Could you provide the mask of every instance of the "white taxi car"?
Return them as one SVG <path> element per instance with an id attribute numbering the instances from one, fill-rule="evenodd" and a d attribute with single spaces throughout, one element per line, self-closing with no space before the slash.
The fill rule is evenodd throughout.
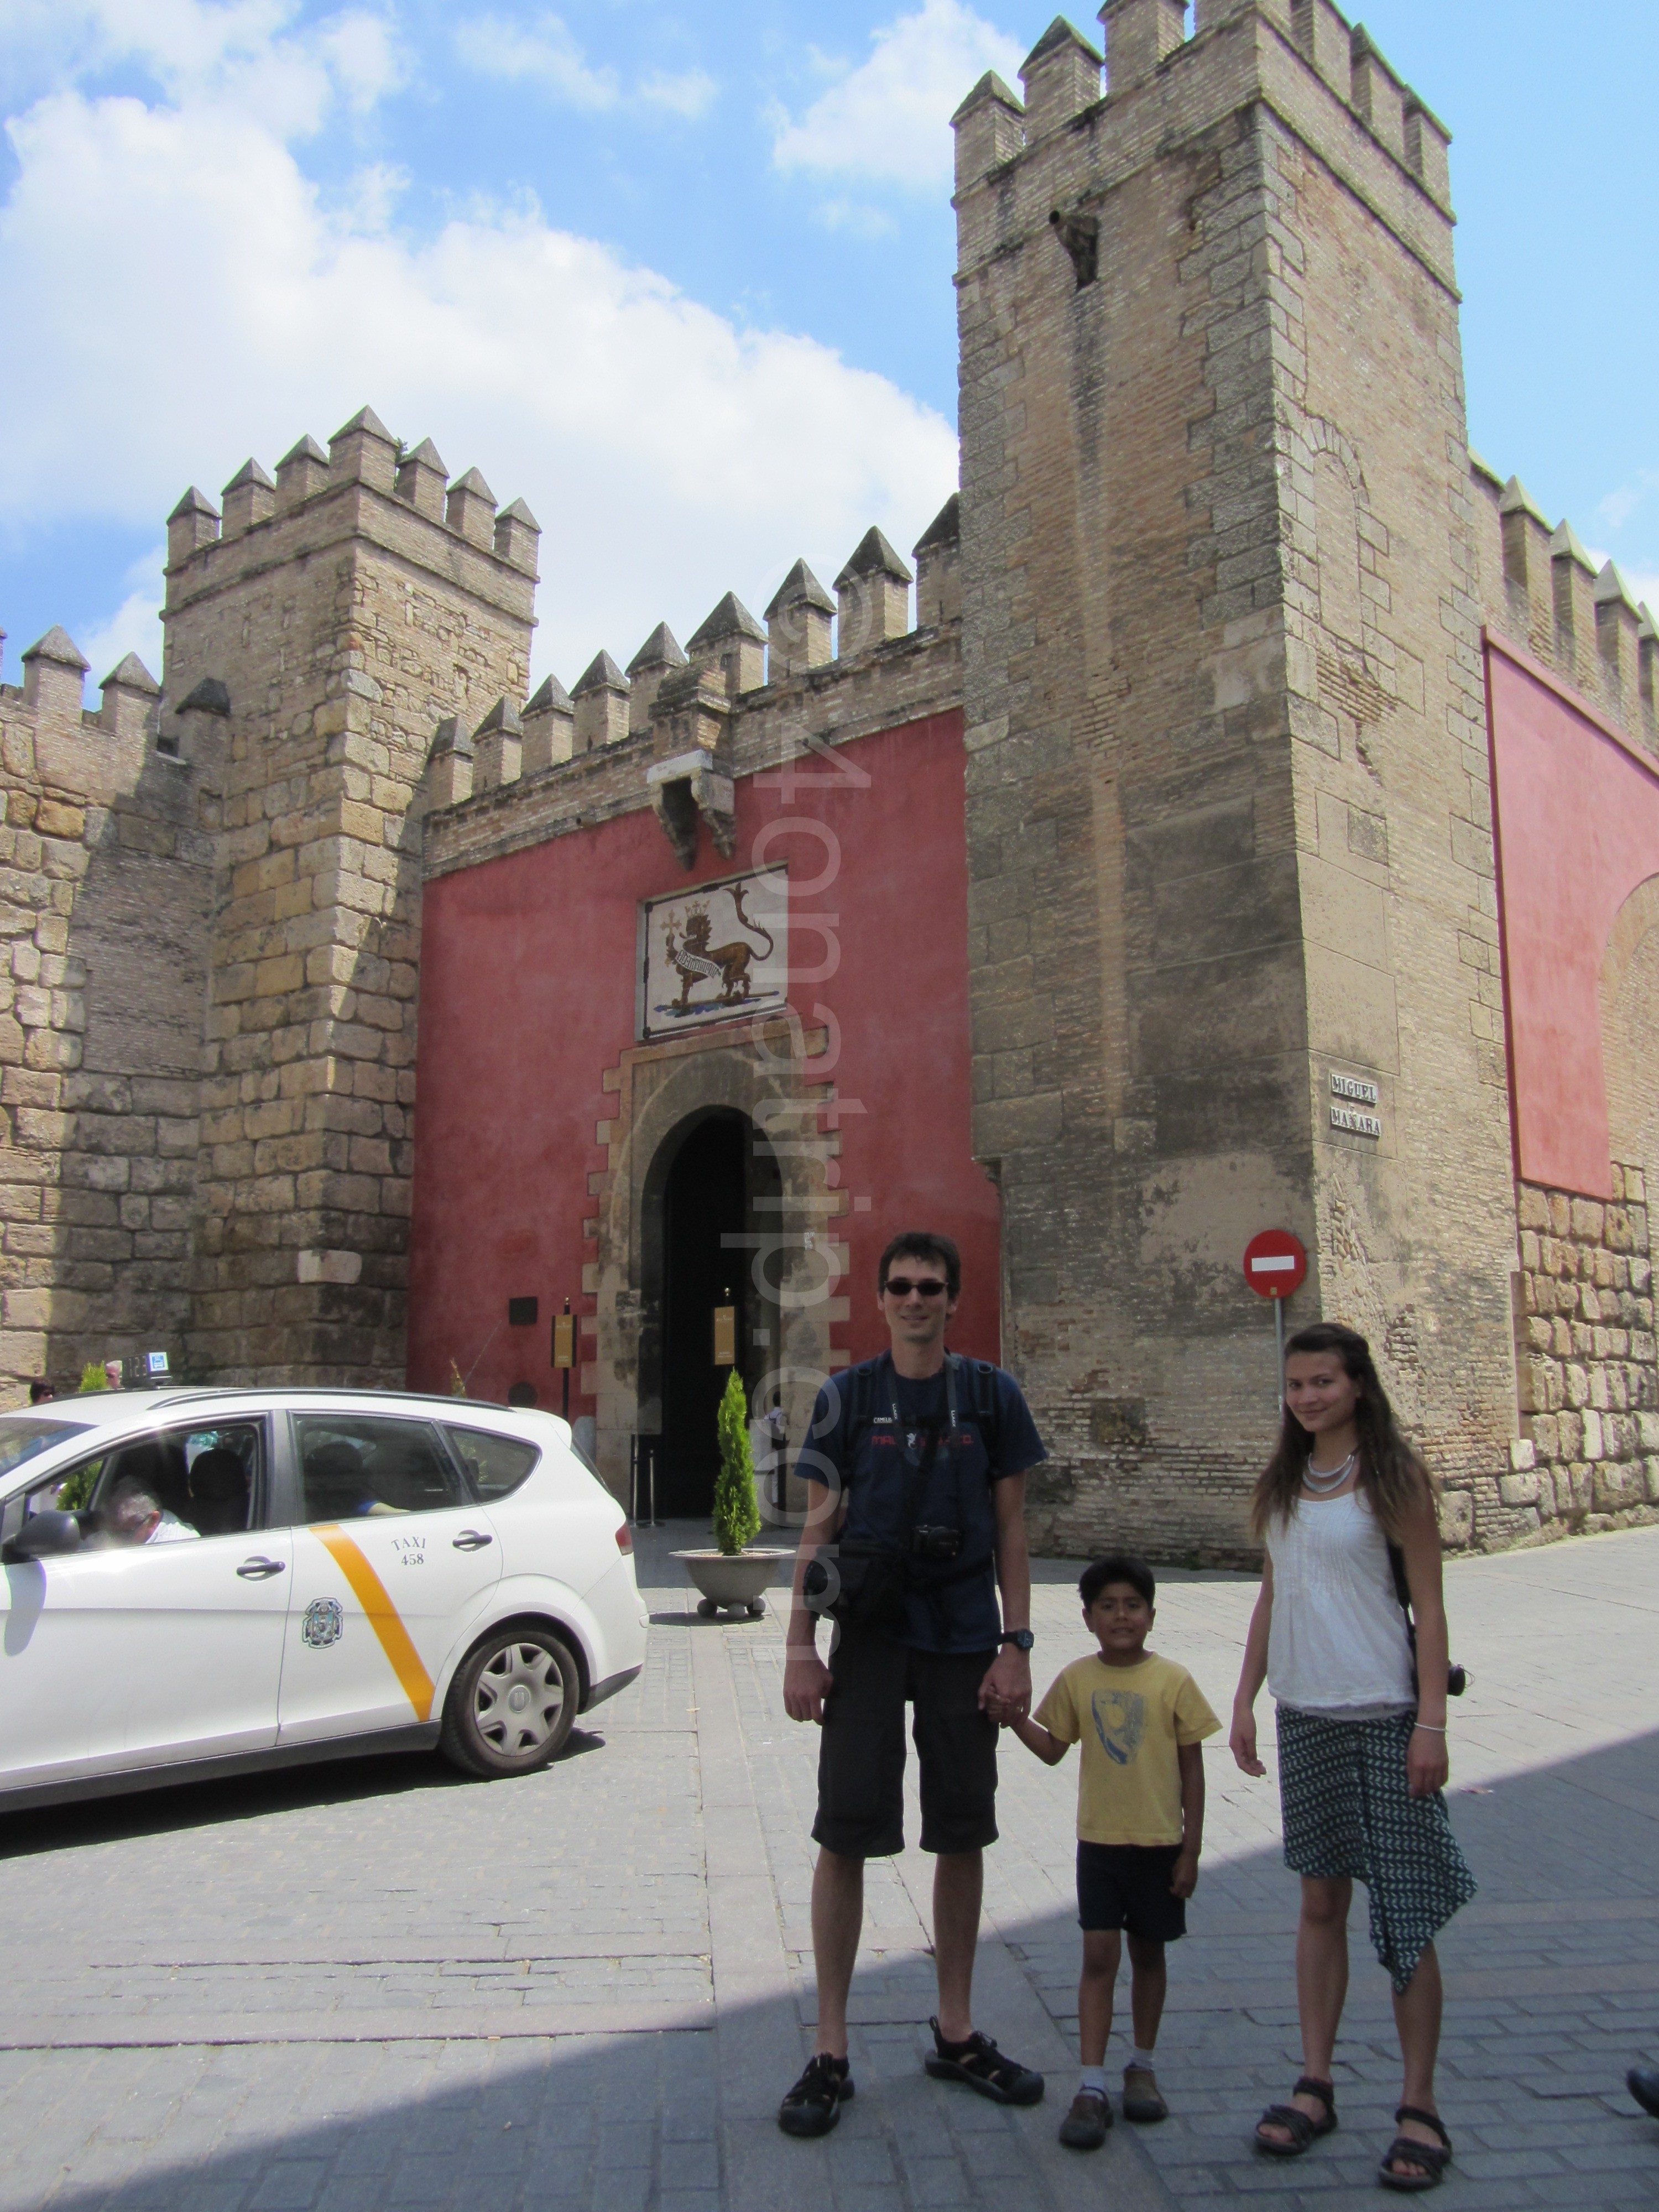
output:
<path id="1" fill-rule="evenodd" d="M 565 1422 L 541 1413 L 388 1393 L 271 1389 L 85 1395 L 0 1416 L 0 1808 L 274 1763 L 434 1745 L 461 1769 L 483 1778 L 526 1774 L 557 1753 L 577 1717 L 634 1680 L 643 1662 L 647 1628 L 625 1516 L 574 1449 Z"/>

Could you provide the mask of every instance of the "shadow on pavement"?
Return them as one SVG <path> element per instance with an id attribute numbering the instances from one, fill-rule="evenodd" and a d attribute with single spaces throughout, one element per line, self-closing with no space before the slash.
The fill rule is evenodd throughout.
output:
<path id="1" fill-rule="evenodd" d="M 1363 1901 L 1353 1916 L 1354 1982 L 1336 2069 L 1341 2131 L 1286 2171 L 1265 2167 L 1247 2148 L 1255 2115 L 1287 2091 L 1297 2062 L 1291 1954 L 1296 1892 L 1275 1850 L 1206 1864 L 1186 1941 L 1174 1948 L 1159 2070 L 1173 2116 L 1154 2130 L 1116 2126 L 1102 2154 L 1061 2154 L 1053 2137 L 1071 2093 L 1077 1930 L 1060 1912 L 1010 1924 L 982 1948 L 978 2012 L 989 2033 L 1050 2076 L 1045 2104 L 1015 2113 L 925 2079 L 919 2063 L 935 1996 L 927 1954 L 872 1960 L 854 1987 L 856 2100 L 823 2142 L 793 2143 L 775 2129 L 775 2104 L 810 2046 L 811 1990 L 727 2006 L 709 2027 L 524 2040 L 525 2013 L 502 2013 L 502 2039 L 433 2036 L 371 2045 L 337 2040 L 9 2055 L 7 2078 L 27 2058 L 40 2094 L 94 2094 L 108 2120 L 50 2192 L 53 2211 L 384 2212 L 405 2205 L 524 2212 L 549 2200 L 598 2212 L 769 2212 L 780 2203 L 874 2212 L 935 2204 L 977 2208 L 1194 2205 L 1245 2191 L 1268 2212 L 1375 2203 L 1375 2163 L 1389 2136 L 1398 2077 L 1386 1983 L 1364 1943 Z M 1656 1735 L 1453 1796 L 1454 1820 L 1483 1890 L 1443 1941 L 1449 2000 L 1440 2100 L 1458 2149 L 1448 2205 L 1595 2204 L 1597 2212 L 1659 2205 L 1659 2125 L 1636 2112 L 1621 2087 L 1626 2066 L 1659 2051 L 1659 1911 L 1653 1846 Z M 180 1793 L 149 1807 L 80 1808 L 50 1815 L 60 1844 L 180 1819 Z M 137 2136 L 140 2078 L 156 2121 L 173 2112 L 191 2155 L 170 2154 L 166 2133 L 131 2179 L 115 2175 L 116 2154 Z M 410 1759 L 398 1775 L 270 1778 L 263 1788 L 328 1792 L 432 1786 L 432 1769 Z M 240 1808 L 203 1794 L 183 1820 L 223 1819 Z M 15 2166 L 7 2204 L 36 2203 L 25 2174 Z"/>
<path id="2" fill-rule="evenodd" d="M 106 1796 L 0 1814 L 0 1863 L 52 1852 L 246 1821 L 280 1813 L 386 1798 L 416 1791 L 467 1790 L 491 1786 L 453 1767 L 435 1750 L 380 1753 L 295 1764 L 174 1784 L 161 1783 Z M 554 1768 L 605 1747 L 605 1735 L 577 1728 L 551 1765 Z"/>

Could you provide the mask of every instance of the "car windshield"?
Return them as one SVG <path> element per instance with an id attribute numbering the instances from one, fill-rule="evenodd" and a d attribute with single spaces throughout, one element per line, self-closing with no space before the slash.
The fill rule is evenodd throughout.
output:
<path id="1" fill-rule="evenodd" d="M 23 1463 L 86 1429 L 88 1424 L 44 1418 L 30 1414 L 0 1415 L 0 1480 Z"/>

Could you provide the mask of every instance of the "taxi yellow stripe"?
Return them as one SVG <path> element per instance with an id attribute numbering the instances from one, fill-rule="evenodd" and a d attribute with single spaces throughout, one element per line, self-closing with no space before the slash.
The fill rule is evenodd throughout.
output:
<path id="1" fill-rule="evenodd" d="M 428 1721 L 436 1690 L 380 1577 L 357 1544 L 337 1526 L 319 1525 L 312 1529 L 338 1565 L 377 1638 L 420 1722 Z"/>

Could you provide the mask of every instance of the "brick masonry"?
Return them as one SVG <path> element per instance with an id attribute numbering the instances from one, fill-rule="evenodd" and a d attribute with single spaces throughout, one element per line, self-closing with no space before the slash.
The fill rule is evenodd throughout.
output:
<path id="1" fill-rule="evenodd" d="M 1516 1420 L 1507 1279 L 1514 1236 L 1475 570 L 1446 186 L 1426 122 L 1395 81 L 1329 80 L 1308 40 L 1334 11 L 1218 6 L 1178 48 L 1142 36 L 1162 0 L 1128 0 L 1109 15 L 1108 96 L 1057 46 L 1027 63 L 1024 104 L 988 79 L 958 115 L 964 627 L 979 1149 L 1001 1164 L 1008 1292 L 1024 1375 L 1057 1451 L 1038 1486 L 1038 1540 L 1071 1550 L 1115 1534 L 1200 1560 L 1237 1554 L 1242 1497 L 1272 1424 L 1271 1336 L 1239 1267 L 1255 1228 L 1295 1227 L 1315 1257 L 1291 1320 L 1341 1313 L 1371 1336 L 1445 1486 L 1448 1534 L 1496 1542 L 1517 1531 L 1498 1487 Z M 1381 1139 L 1332 1125 L 1333 1073 L 1376 1086 Z M 1382 360 L 1401 404 L 1379 410 L 1370 381 Z"/>
<path id="2" fill-rule="evenodd" d="M 44 1373 L 74 1381 L 84 1362 L 179 1346 L 188 1327 L 188 1270 L 198 1136 L 197 1088 L 212 842 L 204 826 L 201 778 L 191 764 L 155 751 L 157 685 L 131 657 L 105 679 L 100 710 L 82 708 L 85 663 L 64 633 L 55 630 L 25 658 L 23 685 L 0 689 L 0 1370 L 15 1384 Z"/>
<path id="3" fill-rule="evenodd" d="M 1512 1469 L 1499 1482 L 1505 1503 L 1528 1517 L 1540 1538 L 1659 1521 L 1659 1355 L 1656 1352 L 1645 1173 L 1635 1165 L 1614 1164 L 1618 1202 L 1609 1205 L 1523 1183 L 1516 1186 L 1520 1263 L 1515 1297 L 1523 1438 L 1512 1449 Z"/>
<path id="4" fill-rule="evenodd" d="M 271 488 L 227 489 L 223 532 L 211 510 L 184 505 L 171 522 L 166 620 L 169 697 L 228 677 L 216 836 L 189 1364 L 220 1376 L 402 1382 L 420 922 L 420 815 L 434 727 L 447 714 L 471 720 L 501 696 L 524 696 L 537 555 L 535 526 L 517 506 L 501 517 L 476 471 L 451 489 L 429 442 L 406 457 L 367 409 L 334 437 L 326 461 L 308 439 L 286 458 Z"/>

